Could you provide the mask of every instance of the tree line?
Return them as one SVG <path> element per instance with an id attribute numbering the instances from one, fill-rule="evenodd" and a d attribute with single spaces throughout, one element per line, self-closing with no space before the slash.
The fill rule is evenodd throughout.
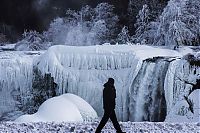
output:
<path id="1" fill-rule="evenodd" d="M 183 1 L 179 0 L 171 0 L 168 2 L 166 7 L 164 7 L 164 4 L 158 4 L 159 2 L 155 0 L 151 3 L 147 1 L 144 1 L 140 2 L 136 0 L 129 0 L 128 6 L 126 12 L 121 12 L 121 15 L 117 15 L 115 6 L 108 3 L 101 3 L 94 7 L 88 5 L 84 6 L 79 10 L 75 10 L 69 9 L 65 12 L 64 16 L 55 18 L 50 24 L 49 28 L 45 31 L 41 33 L 34 31 L 25 31 L 23 35 L 23 39 L 19 42 L 18 41 L 18 46 L 25 44 L 26 49 L 30 45 L 35 45 L 30 47 L 32 50 L 45 49 L 52 45 L 74 45 L 78 46 L 80 45 L 84 46 L 89 45 L 100 45 L 104 43 L 119 44 L 144 44 L 148 45 L 169 46 L 173 46 L 189 45 L 196 46 L 200 44 L 200 2 L 197 0 L 192 1 L 188 0 Z M 18 50 L 22 50 L 24 47 L 18 47 Z M 140 10 L 136 13 L 136 8 L 140 8 Z M 139 5 L 143 2 L 145 5 Z M 123 16 L 127 17 L 122 19 L 122 15 Z M 125 23 L 121 21 L 125 19 Z"/>

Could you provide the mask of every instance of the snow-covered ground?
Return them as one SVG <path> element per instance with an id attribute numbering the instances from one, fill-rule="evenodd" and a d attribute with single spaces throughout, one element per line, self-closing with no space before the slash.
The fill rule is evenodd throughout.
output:
<path id="1" fill-rule="evenodd" d="M 4 122 L 0 122 L 0 133 L 71 133 L 94 133 L 96 128 L 98 124 L 98 122 L 83 123 L 57 123 L 53 122 L 49 123 L 18 123 Z M 126 132 L 127 133 L 200 133 L 200 123 L 161 123 L 141 122 L 136 123 L 132 122 L 122 122 L 124 123 L 120 123 L 122 130 Z M 102 133 L 114 133 L 116 132 L 111 122 L 108 122 L 102 131 Z"/>

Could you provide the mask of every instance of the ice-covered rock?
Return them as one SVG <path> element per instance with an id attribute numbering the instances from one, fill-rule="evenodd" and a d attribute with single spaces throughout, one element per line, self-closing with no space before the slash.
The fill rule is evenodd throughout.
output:
<path id="1" fill-rule="evenodd" d="M 200 122 L 200 98 L 199 100 L 200 96 L 200 90 L 195 90 L 195 91 L 191 93 L 191 94 L 188 98 L 192 101 L 193 107 L 192 106 L 193 110 L 193 111 L 190 110 L 190 106 L 186 100 L 184 99 L 175 103 L 175 104 L 172 108 L 167 116 L 165 121 L 168 122 Z"/>
<path id="2" fill-rule="evenodd" d="M 14 121 L 19 122 L 52 122 L 50 121 L 59 122 L 81 122 L 89 120 L 93 120 L 98 117 L 97 116 L 96 111 L 86 102 L 81 98 L 73 94 L 63 94 L 63 95 L 51 98 L 46 101 L 41 105 L 36 113 L 31 115 L 25 115 L 21 116 Z"/>
<path id="3" fill-rule="evenodd" d="M 0 115 L 1 117 L 2 113 L 12 111 L 15 107 L 16 104 L 18 104 L 17 101 L 24 103 L 29 96 L 30 94 L 30 90 L 32 87 L 33 67 L 33 58 L 39 56 L 40 52 L 18 52 L 6 51 L 4 52 L 0 52 Z"/>

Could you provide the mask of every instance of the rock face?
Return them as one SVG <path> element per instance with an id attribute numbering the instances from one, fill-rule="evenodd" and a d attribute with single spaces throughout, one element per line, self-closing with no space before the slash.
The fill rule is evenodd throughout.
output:
<path id="1" fill-rule="evenodd" d="M 53 79 L 49 84 L 55 83 L 58 86 L 49 90 L 55 91 L 57 95 L 68 93 L 71 93 L 79 96 L 88 102 L 97 112 L 98 116 L 102 116 L 103 111 L 102 98 L 103 85 L 109 77 L 115 78 L 115 86 L 117 91 L 116 108 L 116 113 L 119 120 L 124 121 L 164 121 L 167 115 L 173 112 L 173 108 L 176 104 L 178 102 L 182 100 L 187 102 L 184 97 L 189 97 L 190 91 L 196 83 L 199 78 L 200 69 L 199 66 L 191 65 L 189 61 L 182 57 L 182 55 L 175 51 L 171 50 L 166 50 L 144 46 L 100 46 L 78 47 L 54 46 L 49 49 L 39 57 L 31 55 L 33 59 L 31 63 L 23 64 L 23 67 L 16 64 L 17 67 L 12 68 L 13 72 L 20 70 L 21 78 L 27 75 L 29 80 L 23 79 L 23 82 L 30 87 L 24 88 L 21 83 L 19 87 L 14 85 L 14 88 L 20 88 L 16 96 L 22 99 L 18 102 L 23 105 L 36 94 L 31 93 L 34 88 L 33 82 L 40 82 L 33 78 L 35 73 L 33 68 L 36 68 L 40 73 L 37 77 L 45 77 L 45 74 L 50 74 Z M 6 82 L 1 88 L 5 91 L 3 92 L 9 94 L 14 90 L 10 88 L 5 88 L 5 85 L 11 85 L 11 82 Z M 22 69 L 32 64 L 28 71 L 28 74 L 23 74 Z M 16 105 L 18 104 L 9 102 L 4 104 L 6 109 L 9 105 Z M 6 61 L 11 62 L 13 57 L 9 57 L 9 59 L 4 60 L 0 59 L 0 63 Z M 7 98 L 15 102 L 18 100 L 14 100 L 13 95 Z M 14 75 L 14 78 L 18 80 L 18 76 Z M 9 109 L 2 111 L 3 112 L 9 112 Z M 0 83 L 4 82 L 1 78 Z M 148 50 L 147 54 L 143 53 Z M 20 69 L 14 69 L 18 67 Z M 22 108 L 18 108 L 19 111 Z"/>

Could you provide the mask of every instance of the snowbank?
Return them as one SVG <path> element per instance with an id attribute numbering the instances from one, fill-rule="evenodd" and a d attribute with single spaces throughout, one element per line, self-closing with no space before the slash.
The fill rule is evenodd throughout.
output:
<path id="1" fill-rule="evenodd" d="M 31 115 L 24 115 L 20 117 L 15 120 L 17 122 L 52 122 L 50 121 L 59 122 L 82 122 L 87 119 L 89 118 L 90 120 L 93 119 L 97 118 L 97 115 L 93 108 L 86 102 L 84 100 L 77 96 L 72 94 L 65 94 L 60 96 L 51 98 L 46 101 L 41 105 L 36 113 Z"/>

